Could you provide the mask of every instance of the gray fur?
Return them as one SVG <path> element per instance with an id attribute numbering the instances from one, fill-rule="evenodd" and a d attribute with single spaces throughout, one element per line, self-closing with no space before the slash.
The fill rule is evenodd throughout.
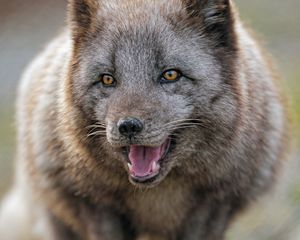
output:
<path id="1" fill-rule="evenodd" d="M 51 232 L 48 239 L 137 240 L 222 240 L 230 222 L 236 214 L 272 186 L 281 162 L 285 144 L 286 118 L 283 104 L 271 69 L 255 42 L 244 29 L 238 18 L 232 1 L 202 1 L 174 0 L 170 1 L 126 0 L 97 1 L 93 0 L 70 0 L 70 30 L 65 30 L 31 66 L 21 83 L 18 105 L 19 146 L 18 171 L 25 176 L 26 187 L 31 189 L 33 197 L 25 197 L 34 221 L 46 220 L 44 228 Z M 129 176 L 123 147 L 131 145 L 159 146 L 170 136 L 176 139 L 176 145 L 163 161 L 158 177 L 151 183 L 136 183 Z M 133 116 L 144 123 L 143 131 L 130 140 L 117 131 L 118 120 Z M 183 77 L 177 82 L 166 84 L 159 83 L 160 75 L 167 69 L 180 69 Z M 114 87 L 106 88 L 96 83 L 103 72 L 114 76 L 118 84 Z M 20 189 L 25 180 L 18 177 L 15 189 Z M 39 206 L 39 217 L 34 216 L 35 206 Z M 0 225 L 5 224 L 5 218 L 0 216 Z"/>

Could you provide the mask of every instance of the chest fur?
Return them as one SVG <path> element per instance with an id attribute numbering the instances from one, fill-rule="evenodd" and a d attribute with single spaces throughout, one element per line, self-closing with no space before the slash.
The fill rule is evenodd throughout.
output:
<path id="1" fill-rule="evenodd" d="M 161 185 L 152 189 L 134 191 L 127 197 L 127 206 L 131 213 L 131 220 L 135 228 L 144 231 L 158 232 L 164 234 L 173 233 L 180 229 L 186 218 L 189 213 L 193 200 L 192 192 L 189 187 L 178 184 L 174 182 Z"/>

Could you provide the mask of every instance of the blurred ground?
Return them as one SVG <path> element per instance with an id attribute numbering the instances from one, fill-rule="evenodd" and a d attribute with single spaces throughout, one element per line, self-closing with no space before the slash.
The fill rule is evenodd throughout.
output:
<path id="1" fill-rule="evenodd" d="M 14 104 L 17 83 L 24 68 L 36 53 L 40 51 L 60 30 L 65 24 L 65 12 L 66 0 L 9 0 L 0 0 L 0 107 L 0 198 L 8 188 L 11 183 L 15 145 Z M 259 37 L 263 35 L 264 43 L 274 56 L 283 78 L 284 84 L 291 99 L 291 106 L 294 123 L 293 132 L 295 139 L 300 137 L 300 26 L 300 16 L 299 12 L 300 6 L 300 1 L 296 0 L 236 0 L 238 6 L 241 11 L 241 15 L 245 22 L 257 31 Z M 294 148 L 278 187 L 270 194 L 263 199 L 237 220 L 228 236 L 228 240 L 300 240 L 300 155 L 299 144 L 295 141 Z"/>

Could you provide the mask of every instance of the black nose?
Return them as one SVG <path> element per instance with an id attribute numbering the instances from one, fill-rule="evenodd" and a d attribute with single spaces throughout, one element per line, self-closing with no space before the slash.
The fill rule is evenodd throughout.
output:
<path id="1" fill-rule="evenodd" d="M 122 136 L 130 137 L 130 138 L 139 133 L 143 130 L 143 124 L 139 119 L 133 118 L 125 118 L 127 119 L 122 119 L 117 123 L 120 134 L 124 135 Z"/>

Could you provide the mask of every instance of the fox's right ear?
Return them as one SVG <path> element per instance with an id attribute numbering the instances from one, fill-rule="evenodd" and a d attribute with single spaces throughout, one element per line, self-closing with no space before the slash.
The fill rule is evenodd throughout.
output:
<path id="1" fill-rule="evenodd" d="M 96 23 L 97 13 L 99 6 L 99 1 L 97 0 L 68 0 L 68 17 L 69 23 L 71 26 L 73 36 L 75 40 L 76 41 L 81 40 L 87 35 L 88 31 L 90 31 L 94 23 L 95 24 Z"/>

